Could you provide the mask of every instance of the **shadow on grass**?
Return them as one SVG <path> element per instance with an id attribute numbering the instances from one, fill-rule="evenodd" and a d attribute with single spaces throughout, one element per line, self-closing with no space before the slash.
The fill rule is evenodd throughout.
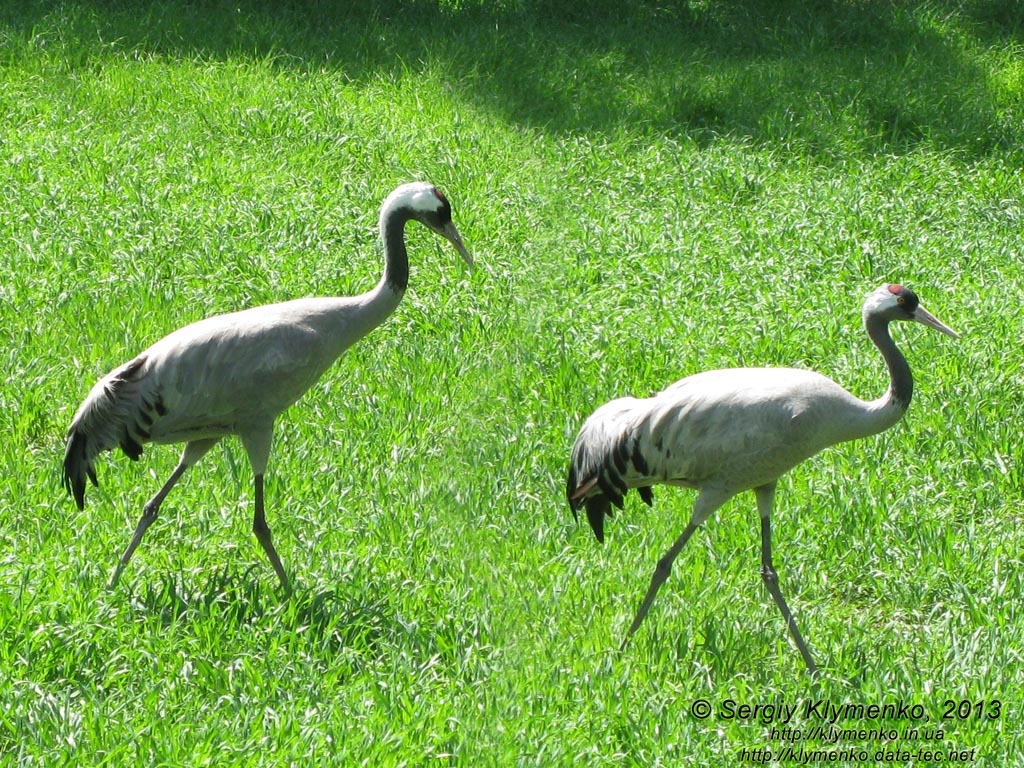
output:
<path id="1" fill-rule="evenodd" d="M 309 591 L 299 588 L 288 598 L 281 598 L 275 584 L 266 583 L 253 571 L 262 570 L 262 563 L 239 574 L 227 567 L 209 577 L 193 591 L 188 589 L 179 576 L 169 575 L 160 582 L 143 584 L 134 598 L 137 605 L 149 616 L 159 618 L 164 627 L 214 618 L 224 624 L 235 626 L 261 624 L 272 628 L 282 637 L 300 638 L 303 643 L 334 653 L 347 649 L 376 656 L 382 641 L 390 633 L 389 626 L 392 622 L 387 602 L 366 589 Z"/>
<path id="2" fill-rule="evenodd" d="M 335 589 L 308 590 L 300 587 L 288 598 L 281 597 L 276 584 L 259 576 L 266 566 L 259 563 L 239 573 L 228 567 L 209 576 L 194 587 L 189 587 L 180 575 L 167 575 L 160 581 L 139 585 L 132 597 L 134 607 L 148 622 L 158 622 L 163 629 L 190 632 L 190 627 L 214 624 L 230 637 L 244 627 L 257 627 L 278 644 L 322 656 L 343 655 L 353 670 L 381 659 L 399 648 L 422 660 L 437 658 L 469 669 L 470 664 L 486 664 L 494 652 L 487 618 L 458 611 L 447 605 L 433 605 L 405 619 L 393 605 L 394 591 L 373 587 L 372 580 L 346 583 Z"/>
<path id="3" fill-rule="evenodd" d="M 293 0 L 283 3 L 149 0 L 71 0 L 57 5 L 41 0 L 15 0 L 0 12 L 0 37 L 6 38 L 9 61 L 37 54 L 52 55 L 69 70 L 94 68 L 105 56 L 196 58 L 204 60 L 269 60 L 281 68 L 337 73 L 351 81 L 399 77 L 430 69 L 446 79 L 459 99 L 508 121 L 557 133 L 647 130 L 704 145 L 724 137 L 766 144 L 796 144 L 816 155 L 910 151 L 921 144 L 978 155 L 1017 149 L 1024 139 L 1017 74 L 995 85 L 967 51 L 1019 45 L 1024 33 L 1024 8 L 1015 0 L 935 1 L 909 4 L 868 0 L 650 0 L 625 4 L 611 0 L 563 3 L 557 0 L 433 0 L 362 3 Z"/>

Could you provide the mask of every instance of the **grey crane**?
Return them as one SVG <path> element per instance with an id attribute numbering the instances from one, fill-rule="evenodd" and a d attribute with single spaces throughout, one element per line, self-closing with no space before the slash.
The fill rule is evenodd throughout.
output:
<path id="1" fill-rule="evenodd" d="M 202 458 L 223 436 L 238 435 L 244 447 L 255 477 L 253 530 L 287 594 L 292 587 L 274 546 L 265 517 L 263 482 L 277 416 L 298 400 L 351 345 L 378 326 L 396 309 L 407 287 L 409 268 L 404 233 L 406 222 L 417 221 L 449 240 L 471 268 L 473 262 L 452 219 L 450 203 L 431 183 L 415 182 L 397 187 L 382 203 L 379 220 L 385 263 L 382 277 L 374 289 L 352 297 L 304 298 L 207 318 L 176 330 L 99 380 L 77 410 L 68 430 L 63 468 L 63 485 L 83 510 L 87 477 L 96 486 L 95 460 L 100 453 L 119 447 L 131 460 L 138 460 L 145 444 L 185 443 L 179 462 L 159 491 L 146 503 L 135 530 L 114 571 L 110 584 L 113 588 L 167 496 L 186 470 Z"/>
<path id="2" fill-rule="evenodd" d="M 874 401 L 862 401 L 823 375 L 807 370 L 776 368 L 740 368 L 709 371 L 686 377 L 650 398 L 621 397 L 598 408 L 583 424 L 572 449 L 566 495 L 574 515 L 583 507 L 598 542 L 604 542 L 604 518 L 613 505 L 622 510 L 624 494 L 634 487 L 647 505 L 653 502 L 652 485 L 663 484 L 693 488 L 699 492 L 688 525 L 658 562 L 647 591 L 621 646 L 623 650 L 646 616 L 659 589 L 669 575 L 673 562 L 697 528 L 728 500 L 746 489 L 754 492 L 761 521 L 761 575 L 812 675 L 817 675 L 817 667 L 782 594 L 772 560 L 770 519 L 778 477 L 828 446 L 882 432 L 900 420 L 911 402 L 913 383 L 910 368 L 888 332 L 892 321 L 915 321 L 955 338 L 957 334 L 926 311 L 913 291 L 900 285 L 884 284 L 869 294 L 863 306 L 863 322 L 868 336 L 881 352 L 891 376 L 887 393 Z"/>

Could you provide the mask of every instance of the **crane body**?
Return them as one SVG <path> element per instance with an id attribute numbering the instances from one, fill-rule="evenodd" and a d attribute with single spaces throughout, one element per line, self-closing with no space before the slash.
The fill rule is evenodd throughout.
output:
<path id="1" fill-rule="evenodd" d="M 237 435 L 243 443 L 255 476 L 254 531 L 287 592 L 291 585 L 273 546 L 264 515 L 263 484 L 276 417 L 297 401 L 353 343 L 357 342 L 386 319 L 398 305 L 406 289 L 408 266 L 403 234 L 405 222 L 416 219 L 451 241 L 469 265 L 473 264 L 452 221 L 448 201 L 431 184 L 415 183 L 401 186 L 389 195 L 381 209 L 380 225 L 385 253 L 385 270 L 376 288 L 358 296 L 306 298 L 266 305 L 204 319 L 174 331 L 96 382 L 71 421 L 65 451 L 63 481 L 80 509 L 84 507 L 86 479 L 97 482 L 94 463 L 98 454 L 118 447 L 134 461 L 141 456 L 144 444 L 186 443 L 180 461 L 167 482 L 145 506 L 136 531 L 111 579 L 112 587 L 159 510 L 160 504 L 188 467 L 194 464 L 225 435 Z"/>
<path id="2" fill-rule="evenodd" d="M 653 503 L 652 486 L 662 484 L 699 490 L 688 526 L 661 559 L 622 646 L 626 644 L 643 621 L 674 560 L 694 531 L 728 500 L 746 490 L 754 491 L 762 526 L 762 576 L 812 674 L 818 670 L 781 593 L 771 555 L 770 519 L 777 480 L 790 469 L 827 447 L 881 432 L 899 421 L 909 405 L 914 387 L 909 367 L 887 332 L 890 321 L 915 321 L 955 337 L 955 333 L 925 310 L 913 292 L 899 285 L 883 285 L 866 298 L 863 314 L 866 331 L 883 355 L 890 373 L 890 388 L 880 399 L 862 401 L 827 377 L 813 371 L 785 368 L 740 368 L 709 371 L 688 376 L 649 398 L 620 397 L 597 408 L 582 426 L 572 449 L 566 491 L 573 514 L 584 507 L 597 540 L 604 540 L 604 519 L 614 505 L 621 510 L 626 493 L 634 488 L 648 505 Z"/>
<path id="3" fill-rule="evenodd" d="M 273 304 L 204 319 L 174 331 L 98 382 L 73 421 L 88 427 L 87 432 L 119 427 L 116 443 L 129 451 L 145 442 L 167 444 L 243 433 L 254 426 L 266 426 L 267 416 L 279 414 L 296 402 L 351 345 L 363 337 L 386 317 L 367 317 L 363 303 L 343 298 L 308 298 Z M 117 419 L 105 418 L 113 393 L 123 408 L 136 407 L 136 413 L 125 412 Z M 337 339 L 332 327 L 348 328 L 344 339 Z"/>

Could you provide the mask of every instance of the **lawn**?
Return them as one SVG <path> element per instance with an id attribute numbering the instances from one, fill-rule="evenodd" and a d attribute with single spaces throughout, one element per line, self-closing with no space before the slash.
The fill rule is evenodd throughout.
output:
<path id="1" fill-rule="evenodd" d="M 1024 757 L 1023 456 L 1024 9 L 1010 0 L 862 0 L 428 1 L 372 3 L 130 0 L 10 0 L 0 10 L 0 554 L 0 763 L 4 766 L 647 766 L 767 764 L 1010 765 Z M 107 453 L 81 514 L 59 484 L 65 429 L 94 380 L 175 328 L 212 314 L 298 297 L 362 293 L 379 280 L 378 207 L 392 187 L 419 178 L 444 189 L 477 268 L 466 271 L 452 247 L 410 223 L 411 288 L 392 318 L 345 355 L 278 423 L 267 483 L 267 518 L 297 591 L 286 598 L 251 532 L 253 479 L 240 443 L 224 440 L 174 490 L 115 590 L 106 583 L 145 503 L 176 465 L 177 448 L 148 446 L 140 463 Z M 731 501 L 693 537 L 628 650 L 616 653 L 656 562 L 689 520 L 694 492 L 661 487 L 652 510 L 633 497 L 607 525 L 604 546 L 570 514 L 563 494 L 570 446 L 583 420 L 599 405 L 622 394 L 647 395 L 688 374 L 709 368 L 770 365 L 817 369 L 868 400 L 886 391 L 886 369 L 860 324 L 863 296 L 883 282 L 906 283 L 961 339 L 902 324 L 893 331 L 917 378 L 909 414 L 888 432 L 820 453 L 781 480 L 772 524 L 779 581 L 824 674 L 812 682 L 759 576 L 759 527 L 752 493 Z"/>

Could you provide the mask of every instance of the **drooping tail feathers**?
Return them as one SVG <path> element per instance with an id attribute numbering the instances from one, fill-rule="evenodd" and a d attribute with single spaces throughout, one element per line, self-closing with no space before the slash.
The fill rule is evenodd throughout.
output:
<path id="1" fill-rule="evenodd" d="M 653 502 L 653 494 L 650 486 L 642 482 L 648 471 L 648 465 L 638 442 L 630 430 L 625 430 L 613 419 L 600 419 L 600 411 L 588 419 L 577 438 L 571 456 L 566 490 L 568 502 L 575 518 L 579 509 L 585 507 L 589 524 L 599 542 L 604 540 L 604 517 L 611 514 L 613 505 L 621 511 L 625 495 L 631 487 L 636 487 L 642 499 L 649 507 Z"/>
<path id="2" fill-rule="evenodd" d="M 142 392 L 146 358 L 140 356 L 119 367 L 97 382 L 77 411 L 68 430 L 61 482 L 74 499 L 79 509 L 84 509 L 86 479 L 98 486 L 94 462 L 99 453 L 118 447 L 132 460 L 137 460 L 143 452 L 142 443 L 149 439 L 149 429 L 157 415 L 167 412 L 158 396 Z"/>
<path id="3" fill-rule="evenodd" d="M 94 486 L 99 486 L 93 463 L 94 456 L 89 456 L 87 435 L 74 431 L 69 433 L 66 445 L 62 476 L 63 486 L 68 493 L 72 494 L 79 510 L 84 510 L 85 482 L 87 476 Z"/>

